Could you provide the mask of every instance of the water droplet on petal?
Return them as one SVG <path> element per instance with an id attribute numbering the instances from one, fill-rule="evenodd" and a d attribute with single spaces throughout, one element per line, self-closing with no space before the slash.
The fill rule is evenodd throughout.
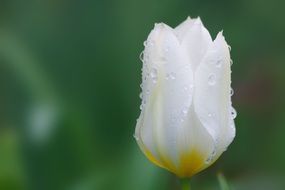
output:
<path id="1" fill-rule="evenodd" d="M 175 73 L 171 72 L 170 74 L 169 72 L 166 76 L 166 80 L 170 80 L 168 79 L 174 80 L 176 77 Z"/>
<path id="2" fill-rule="evenodd" d="M 182 112 L 185 116 L 188 112 L 188 107 L 184 107 L 182 110 Z"/>
<path id="3" fill-rule="evenodd" d="M 142 62 L 144 62 L 144 51 L 141 52 L 139 57 Z"/>
<path id="4" fill-rule="evenodd" d="M 145 107 L 146 103 L 146 100 L 144 99 L 142 99 L 142 102 L 140 106 L 140 110 L 141 110 Z"/>
<path id="5" fill-rule="evenodd" d="M 231 51 L 231 46 L 229 44 L 228 47 L 229 51 Z"/>
<path id="6" fill-rule="evenodd" d="M 216 149 L 215 147 L 211 154 L 213 156 L 217 155 L 216 154 Z"/>
<path id="7" fill-rule="evenodd" d="M 234 92 L 234 91 L 231 87 L 230 89 L 230 96 L 233 96 Z"/>
<path id="8" fill-rule="evenodd" d="M 220 68 L 222 65 L 223 61 L 220 59 L 218 60 L 217 60 L 215 65 L 216 65 L 217 68 Z"/>
<path id="9" fill-rule="evenodd" d="M 143 95 L 142 91 L 139 95 L 139 96 L 142 100 L 143 97 Z"/>
<path id="10" fill-rule="evenodd" d="M 137 142 L 139 140 L 138 136 L 135 135 L 137 134 L 133 134 L 133 136 Z"/>
<path id="11" fill-rule="evenodd" d="M 231 109 L 231 113 L 232 119 L 235 119 L 237 115 L 237 114 L 236 110 L 232 107 Z"/>
<path id="12" fill-rule="evenodd" d="M 212 114 L 210 113 L 208 113 L 208 117 L 212 117 Z"/>
<path id="13" fill-rule="evenodd" d="M 213 84 L 214 86 L 216 82 L 216 78 L 215 74 L 210 74 L 208 78 L 208 84 L 212 86 Z"/>
<path id="14" fill-rule="evenodd" d="M 147 89 L 146 92 L 146 94 L 150 94 L 150 90 Z"/>
<path id="15" fill-rule="evenodd" d="M 212 162 L 214 158 L 214 157 L 216 154 L 216 148 L 214 148 L 214 149 L 210 154 L 208 158 L 207 158 L 205 162 L 207 163 L 205 164 L 208 164 Z"/>
<path id="16" fill-rule="evenodd" d="M 145 64 L 149 59 L 149 55 L 144 53 L 143 60 Z"/>
<path id="17" fill-rule="evenodd" d="M 143 45 L 146 47 L 148 43 L 146 42 L 148 41 L 144 41 Z"/>
<path id="18" fill-rule="evenodd" d="M 231 59 L 230 61 L 230 65 L 232 66 L 233 65 L 233 61 Z"/>
<path id="19" fill-rule="evenodd" d="M 157 81 L 157 70 L 154 68 L 152 68 L 150 74 L 151 80 L 152 78 L 153 83 L 156 83 Z"/>
<path id="20" fill-rule="evenodd" d="M 153 46 L 154 44 L 154 42 L 152 40 L 149 44 L 151 45 L 149 46 Z"/>
<path id="21" fill-rule="evenodd" d="M 207 164 L 209 164 L 211 161 L 211 157 L 208 157 L 205 162 Z"/>

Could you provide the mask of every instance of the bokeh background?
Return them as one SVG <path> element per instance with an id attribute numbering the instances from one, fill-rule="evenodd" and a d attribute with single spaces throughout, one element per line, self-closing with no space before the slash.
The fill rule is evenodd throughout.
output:
<path id="1" fill-rule="evenodd" d="M 232 189 L 241 190 L 285 189 L 285 72 L 285 21 L 285 1 L 271 0 L 107 0 L 41 0 L 0 0 L 0 7 L 0 190 L 126 190 L 130 189 L 141 190 L 176 190 L 180 188 L 177 179 L 171 174 L 151 164 L 140 151 L 133 137 L 136 119 L 139 115 L 141 68 L 139 55 L 143 48 L 143 43 L 155 22 L 165 22 L 174 28 L 188 16 L 195 17 L 200 16 L 213 38 L 221 29 L 232 48 L 231 54 L 233 61 L 232 85 L 235 91 L 233 103 L 238 112 L 236 120 L 237 136 L 232 144 L 215 165 L 195 176 L 192 181 L 193 189 L 206 190 L 219 190 L 216 173 L 222 170 Z"/>

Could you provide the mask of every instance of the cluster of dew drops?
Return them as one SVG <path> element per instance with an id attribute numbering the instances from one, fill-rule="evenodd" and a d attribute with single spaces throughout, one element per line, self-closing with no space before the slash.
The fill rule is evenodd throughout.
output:
<path id="1" fill-rule="evenodd" d="M 231 131 L 235 131 L 235 126 L 233 120 L 236 118 L 237 114 L 237 113 L 233 106 L 231 105 L 230 111 L 230 115 L 232 119 L 230 125 Z M 211 164 L 214 159 L 216 155 L 216 147 L 214 147 L 213 150 L 208 157 L 205 162 L 207 164 Z M 215 76 L 214 74 L 210 74 L 208 80 L 208 84 L 211 85 L 215 85 Z M 217 59 L 219 60 L 216 62 L 216 66 L 217 68 L 221 67 L 222 63 L 222 60 Z M 230 89 L 230 96 L 232 96 L 234 95 L 234 91 L 232 87 Z M 231 136 L 229 141 L 231 142 L 233 139 L 235 135 L 234 134 L 230 134 Z M 230 59 L 230 65 L 234 64 L 233 63 L 232 59 L 231 61 Z M 210 113 L 207 115 L 210 117 L 212 117 L 212 114 Z M 218 144 L 218 139 L 215 139 L 216 144 Z M 229 50 L 231 50 L 231 48 L 232 47 L 228 46 Z M 223 150 L 226 151 L 227 147 Z M 231 100 L 230 103 L 231 104 L 232 104 Z"/>
<path id="2" fill-rule="evenodd" d="M 142 102 L 140 106 L 140 110 L 142 110 L 146 104 L 146 97 L 144 96 L 148 96 L 150 94 L 150 90 L 148 89 L 146 89 L 145 95 L 143 92 L 144 86 L 145 88 L 144 83 L 146 82 L 147 78 L 151 79 L 152 83 L 155 84 L 157 83 L 158 79 L 158 72 L 156 68 L 154 67 L 153 67 L 149 69 L 147 64 L 148 60 L 149 59 L 147 54 L 144 54 L 145 49 L 144 51 L 142 51 L 139 57 L 142 63 L 143 63 L 142 72 L 143 80 L 142 78 L 142 83 L 140 84 L 141 90 L 141 92 L 139 96 L 141 98 Z M 144 47 L 155 45 L 153 41 L 149 41 L 149 42 L 146 41 L 143 43 Z M 166 78 L 175 79 L 175 75 L 176 74 L 172 73 L 166 76 L 168 77 Z M 167 50 L 164 51 L 168 51 L 168 48 Z M 147 73 L 144 73 L 145 72 Z"/>
<path id="3" fill-rule="evenodd" d="M 157 76 L 158 72 L 156 68 L 151 68 L 149 73 L 147 73 L 145 77 L 144 77 L 142 82 L 140 85 L 142 91 L 144 87 L 144 81 L 146 81 L 146 77 L 150 77 L 150 78 L 154 84 L 157 82 Z M 216 84 L 216 75 L 212 73 L 208 75 L 208 85 L 213 86 Z M 215 64 L 216 68 L 221 68 L 223 61 L 220 57 L 218 59 L 210 61 L 210 64 Z M 211 163 L 214 158 L 216 154 L 216 148 L 214 148 L 210 155 L 206 160 L 206 163 Z M 145 56 L 144 51 L 142 51 L 139 57 L 145 67 L 148 67 L 145 64 L 148 58 L 149 57 Z M 145 98 L 142 92 L 141 92 L 139 96 L 141 98 L 142 102 L 140 106 L 141 111 L 144 107 L 146 103 L 146 96 Z M 172 80 L 176 79 L 176 74 L 173 72 L 166 74 L 166 80 Z M 233 120 L 236 118 L 237 114 L 236 110 L 231 106 L 230 114 Z M 152 46 L 155 44 L 152 42 L 147 43 L 147 41 L 143 43 L 145 47 L 149 45 Z M 234 95 L 234 90 L 230 87 L 230 96 Z M 182 113 L 187 114 L 188 110 L 184 109 L 183 109 Z M 150 95 L 150 91 L 147 89 L 146 91 L 146 95 Z M 209 113 L 207 117 L 213 117 L 213 113 Z M 232 65 L 234 61 L 230 60 L 230 65 Z M 234 123 L 232 123 L 230 127 L 234 128 Z M 193 84 L 191 84 L 190 86 L 191 90 L 193 88 Z M 185 87 L 184 90 L 188 90 L 188 87 Z M 231 46 L 228 46 L 230 51 L 231 50 Z M 139 139 L 135 136 L 134 136 L 137 141 Z M 168 49 L 164 50 L 168 52 Z M 189 68 L 189 65 L 185 66 Z M 142 67 L 142 73 L 144 69 Z M 234 137 L 235 136 L 231 137 L 234 138 Z"/>

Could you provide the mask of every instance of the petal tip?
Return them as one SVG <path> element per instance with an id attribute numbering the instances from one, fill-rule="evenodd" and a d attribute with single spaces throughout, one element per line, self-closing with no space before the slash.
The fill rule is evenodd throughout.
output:
<path id="1" fill-rule="evenodd" d="M 218 31 L 217 37 L 224 38 L 223 30 L 222 29 L 219 33 Z"/>
<path id="2" fill-rule="evenodd" d="M 162 23 L 155 23 L 154 25 L 154 29 L 158 29 L 163 28 L 165 24 L 161 22 Z"/>
<path id="3" fill-rule="evenodd" d="M 221 30 L 217 35 L 214 41 L 214 42 L 218 43 L 219 42 L 225 42 L 226 44 L 225 38 L 223 34 L 223 30 Z"/>
<path id="4" fill-rule="evenodd" d="M 203 25 L 203 24 L 200 17 L 198 16 L 195 20 L 195 24 L 198 25 Z"/>

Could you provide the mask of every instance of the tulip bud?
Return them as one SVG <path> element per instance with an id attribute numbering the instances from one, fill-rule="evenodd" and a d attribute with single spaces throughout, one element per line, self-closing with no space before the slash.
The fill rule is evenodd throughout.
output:
<path id="1" fill-rule="evenodd" d="M 206 168 L 216 161 L 229 145 L 235 136 L 235 126 L 233 120 L 236 114 L 231 104 L 231 62 L 229 48 L 221 31 L 213 42 L 210 35 L 199 18 L 193 19 L 189 18 L 174 29 L 163 23 L 156 24 L 146 40 L 142 58 L 143 63 L 142 74 L 141 112 L 136 126 L 135 137 L 140 148 L 147 158 L 155 164 L 172 172 L 180 177 L 189 177 Z"/>

